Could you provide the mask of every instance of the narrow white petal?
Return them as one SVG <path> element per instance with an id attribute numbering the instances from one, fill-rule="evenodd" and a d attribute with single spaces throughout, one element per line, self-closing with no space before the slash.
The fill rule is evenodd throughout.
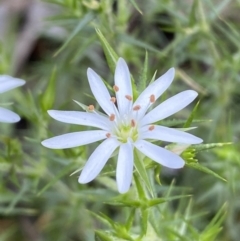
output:
<path id="1" fill-rule="evenodd" d="M 90 126 L 100 128 L 106 130 L 108 130 L 111 123 L 108 118 L 105 117 L 94 113 L 85 112 L 75 111 L 63 111 L 53 110 L 49 110 L 48 113 L 51 117 L 58 121 L 66 123 L 82 125 L 86 126 Z"/>
<path id="2" fill-rule="evenodd" d="M 4 108 L 0 107 L 0 122 L 7 123 L 14 123 L 19 121 L 20 119 L 20 117 L 15 113 L 11 111 Z"/>
<path id="3" fill-rule="evenodd" d="M 117 183 L 118 187 L 118 191 L 121 193 L 124 193 L 128 191 L 130 187 L 132 179 L 133 167 L 133 148 L 131 143 L 125 143 L 120 146 L 118 158 L 116 174 Z"/>
<path id="4" fill-rule="evenodd" d="M 170 116 L 181 110 L 191 103 L 196 97 L 197 97 L 198 93 L 192 90 L 186 90 L 168 99 L 159 105 L 151 111 L 145 115 L 141 121 L 141 125 L 144 125 L 156 122 L 157 121 L 161 120 Z"/>
<path id="5" fill-rule="evenodd" d="M 97 147 L 93 153 L 92 153 L 83 169 L 78 180 L 79 183 L 87 183 L 91 181 L 99 174 L 114 151 L 120 144 L 116 139 L 112 138 L 108 138 Z"/>
<path id="6" fill-rule="evenodd" d="M 189 144 L 198 144 L 202 142 L 203 140 L 195 136 L 185 132 L 171 128 L 166 127 L 162 126 L 154 125 L 154 129 L 153 130 L 149 130 L 150 126 L 145 126 L 140 129 L 140 138 L 143 139 L 149 139 L 160 140 L 169 142 L 173 142 Z"/>
<path id="7" fill-rule="evenodd" d="M 97 101 L 103 110 L 109 115 L 115 113 L 115 105 L 110 101 L 111 97 L 105 85 L 99 75 L 96 73 L 90 68 L 88 68 L 87 73 L 88 79 L 90 86 L 91 90 Z"/>
<path id="8" fill-rule="evenodd" d="M 154 161 L 166 167 L 175 169 L 182 168 L 184 165 L 184 161 L 182 158 L 175 154 L 163 148 L 146 141 L 142 140 L 140 140 L 136 142 L 135 141 L 134 145 L 137 149 L 145 155 L 152 159 Z"/>
<path id="9" fill-rule="evenodd" d="M 128 114 L 132 107 L 132 101 L 131 101 L 125 97 L 128 96 L 133 97 L 132 91 L 132 87 L 130 75 L 128 67 L 124 59 L 123 58 L 119 58 L 116 67 L 114 79 L 115 80 L 115 84 L 119 89 L 116 93 L 117 102 L 118 108 L 120 115 Z"/>
<path id="10" fill-rule="evenodd" d="M 153 95 L 154 95 L 155 99 L 157 100 L 162 94 L 171 84 L 174 78 L 175 72 L 174 68 L 170 68 L 165 74 L 160 77 L 155 81 L 148 86 L 140 95 L 135 102 L 133 106 L 134 107 L 139 105 L 141 107 L 137 112 L 137 116 L 139 120 L 144 114 L 145 114 L 147 110 L 153 103 L 150 102 L 150 96 Z"/>
<path id="11" fill-rule="evenodd" d="M 25 81 L 21 79 L 10 77 L 12 76 L 4 75 L 0 75 L 0 93 L 2 93 L 10 90 L 16 88 L 25 84 Z"/>
<path id="12" fill-rule="evenodd" d="M 76 132 L 65 134 L 50 138 L 46 140 L 42 141 L 42 145 L 49 148 L 54 149 L 63 149 L 75 147 L 80 146 L 99 141 L 100 140 L 105 139 L 106 137 L 107 132 L 106 131 L 98 130 L 94 130 L 92 131 L 88 131 Z"/>

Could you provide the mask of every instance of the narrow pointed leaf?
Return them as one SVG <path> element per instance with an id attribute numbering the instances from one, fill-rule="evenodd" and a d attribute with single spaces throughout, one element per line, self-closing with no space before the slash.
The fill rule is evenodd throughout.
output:
<path id="1" fill-rule="evenodd" d="M 141 75 L 138 85 L 138 90 L 140 93 L 145 89 L 147 84 L 148 66 L 148 52 L 146 51 L 145 55 L 145 59 L 144 64 Z"/>
<path id="2" fill-rule="evenodd" d="M 152 197 L 153 195 L 153 189 L 147 173 L 146 169 L 142 160 L 140 160 L 140 155 L 141 155 L 135 148 L 134 153 L 134 158 L 135 156 L 134 163 L 135 167 L 140 177 L 141 177 L 145 184 L 151 195 Z"/>
<path id="3" fill-rule="evenodd" d="M 73 31 L 65 42 L 60 48 L 54 55 L 55 58 L 60 52 L 61 52 L 65 49 L 75 36 L 94 18 L 94 14 L 91 12 L 87 13 L 83 18 L 82 17 L 79 23 Z"/>
<path id="4" fill-rule="evenodd" d="M 228 145 L 232 145 L 234 143 L 230 142 L 225 142 L 227 143 L 211 143 L 203 144 L 195 145 L 191 146 L 196 150 L 194 151 L 198 152 L 211 149 L 221 147 Z"/>
<path id="5" fill-rule="evenodd" d="M 103 48 L 104 52 L 105 55 L 110 69 L 113 74 L 115 71 L 116 63 L 119 57 L 118 56 L 106 39 L 100 30 L 101 29 L 96 28 L 96 32 L 99 38 Z"/>
<path id="6" fill-rule="evenodd" d="M 220 176 L 220 175 L 208 168 L 199 164 L 200 163 L 186 163 L 186 166 L 193 168 L 206 173 L 214 176 L 217 178 L 222 180 L 223 181 L 227 182 L 228 181 L 224 178 Z"/>
<path id="7" fill-rule="evenodd" d="M 185 123 L 183 127 L 186 128 L 190 127 L 192 123 L 198 109 L 198 108 L 200 101 L 198 101 L 191 113 L 189 117 Z"/>

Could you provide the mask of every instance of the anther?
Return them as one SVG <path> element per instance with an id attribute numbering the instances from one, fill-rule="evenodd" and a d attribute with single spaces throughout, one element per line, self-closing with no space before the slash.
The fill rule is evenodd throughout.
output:
<path id="1" fill-rule="evenodd" d="M 150 131 L 154 130 L 155 126 L 154 125 L 150 125 L 152 126 L 149 126 L 148 130 L 149 128 L 149 132 Z"/>
<path id="2" fill-rule="evenodd" d="M 109 121 L 114 121 L 115 119 L 115 115 L 113 114 L 111 114 L 109 118 L 111 120 Z"/>
<path id="3" fill-rule="evenodd" d="M 115 97 L 111 97 L 110 101 L 114 103 L 116 102 L 116 98 Z"/>
<path id="4" fill-rule="evenodd" d="M 134 111 L 139 111 L 137 110 L 141 109 L 141 106 L 139 105 L 137 105 L 134 107 L 133 108 Z"/>
<path id="5" fill-rule="evenodd" d="M 131 126 L 134 127 L 136 126 L 136 124 L 135 120 L 132 119 L 131 122 Z"/>
<path id="6" fill-rule="evenodd" d="M 106 135 L 107 138 L 110 138 L 111 136 L 110 132 L 109 134 L 108 132 Z"/>
<path id="7" fill-rule="evenodd" d="M 152 94 L 150 97 L 150 102 L 153 103 L 155 102 L 155 95 Z"/>
<path id="8" fill-rule="evenodd" d="M 94 106 L 93 105 L 89 105 L 88 108 L 89 111 L 94 111 Z"/>
<path id="9" fill-rule="evenodd" d="M 113 89 L 116 93 L 117 92 L 119 91 L 119 87 L 115 85 L 114 84 Z"/>
<path id="10" fill-rule="evenodd" d="M 125 98 L 130 101 L 132 101 L 132 97 L 129 95 L 125 95 Z"/>

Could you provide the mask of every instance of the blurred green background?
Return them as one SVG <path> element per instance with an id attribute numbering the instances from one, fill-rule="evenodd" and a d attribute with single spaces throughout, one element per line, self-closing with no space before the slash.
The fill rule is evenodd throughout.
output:
<path id="1" fill-rule="evenodd" d="M 162 187 L 155 182 L 157 192 L 161 197 L 166 194 L 174 178 L 174 194 L 189 194 L 193 196 L 161 206 L 161 211 L 155 221 L 149 218 L 156 233 L 158 238 L 148 240 L 199 240 L 238 241 L 240 236 L 240 174 L 239 140 L 240 128 L 239 121 L 240 99 L 240 0 L 135 0 L 130 1 L 124 0 L 50 0 L 46 1 L 28 0 L 0 0 L 0 74 L 7 74 L 25 79 L 27 85 L 0 96 L 1 103 L 13 103 L 9 108 L 18 113 L 23 119 L 14 125 L 0 123 L 0 241 L 49 241 L 95 241 L 94 230 L 108 228 L 87 210 L 97 213 L 102 212 L 120 223 L 124 223 L 129 212 L 128 208 L 114 207 L 105 203 L 111 198 L 118 195 L 114 177 L 101 176 L 86 186 L 77 183 L 78 174 L 69 175 L 73 172 L 83 166 L 95 145 L 63 150 L 50 150 L 41 146 L 40 142 L 49 137 L 73 131 L 86 129 L 85 127 L 63 124 L 53 120 L 47 114 L 47 109 L 81 110 L 72 100 L 80 101 L 87 105 L 96 103 L 91 96 L 86 74 L 87 67 L 91 67 L 112 86 L 114 77 L 109 68 L 95 29 L 99 28 L 116 53 L 125 59 L 137 83 L 143 68 L 146 51 L 148 52 L 148 76 L 149 82 L 157 69 L 157 78 L 171 67 L 176 67 L 175 81 L 164 95 L 164 99 L 186 89 L 195 89 L 199 94 L 200 104 L 195 118 L 209 120 L 205 122 L 197 123 L 198 128 L 192 132 L 203 139 L 205 143 L 224 142 L 234 142 L 235 144 L 211 150 L 198 155 L 199 162 L 225 178 L 227 182 L 205 173 L 187 167 L 177 172 L 163 170 L 161 177 Z M 223 206 L 225 215 L 214 232 L 221 231 L 219 235 L 203 235 L 205 228 Z M 194 106 L 193 104 L 173 117 L 186 120 Z M 132 232 L 139 231 L 139 220 L 135 220 Z M 109 162 L 109 169 L 114 171 L 114 162 Z M 180 232 L 180 227 L 183 223 L 187 226 Z M 135 193 L 130 191 L 129 196 L 134 197 Z"/>

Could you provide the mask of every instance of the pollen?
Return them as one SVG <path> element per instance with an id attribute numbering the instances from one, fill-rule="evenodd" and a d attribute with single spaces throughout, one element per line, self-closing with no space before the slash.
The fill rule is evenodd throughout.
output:
<path id="1" fill-rule="evenodd" d="M 115 85 L 114 84 L 113 89 L 116 93 L 117 92 L 119 91 L 119 87 Z"/>
<path id="2" fill-rule="evenodd" d="M 110 101 L 114 103 L 116 102 L 116 98 L 115 97 L 111 97 Z"/>
<path id="3" fill-rule="evenodd" d="M 132 101 L 132 97 L 129 95 L 125 95 L 125 98 L 130 101 Z"/>
<path id="4" fill-rule="evenodd" d="M 149 126 L 148 130 L 149 128 L 149 132 L 150 131 L 154 130 L 155 126 L 154 125 L 150 125 L 152 126 Z"/>
<path id="5" fill-rule="evenodd" d="M 136 106 L 132 108 L 134 109 L 132 110 L 137 111 L 141 109 L 141 106 L 139 105 L 136 105 Z"/>
<path id="6" fill-rule="evenodd" d="M 132 118 L 131 123 L 131 127 L 135 127 L 136 125 L 135 119 L 134 121 Z"/>
<path id="7" fill-rule="evenodd" d="M 150 102 L 153 103 L 155 102 L 155 95 L 152 94 L 150 97 Z"/>
<path id="8" fill-rule="evenodd" d="M 115 115 L 113 114 L 112 113 L 109 117 L 110 121 L 114 121 L 115 119 Z"/>
<path id="9" fill-rule="evenodd" d="M 94 111 L 94 105 L 89 105 L 88 108 L 89 111 Z"/>
<path id="10" fill-rule="evenodd" d="M 110 132 L 109 134 L 108 132 L 106 135 L 107 138 L 110 138 L 111 136 Z"/>

